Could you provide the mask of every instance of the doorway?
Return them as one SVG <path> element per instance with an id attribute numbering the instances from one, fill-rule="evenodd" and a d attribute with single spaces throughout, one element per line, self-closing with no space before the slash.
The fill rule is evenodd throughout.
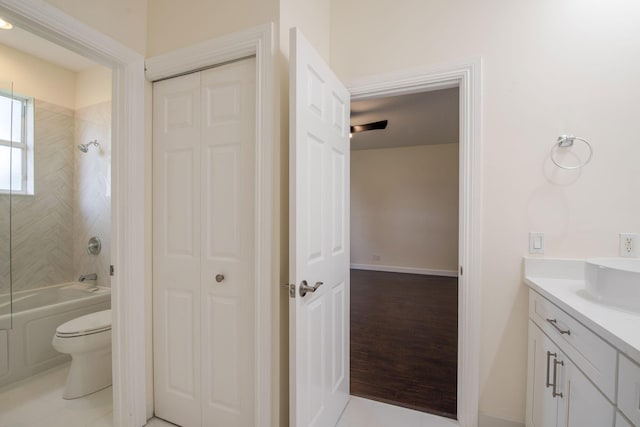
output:
<path id="1" fill-rule="evenodd" d="M 319 334 L 299 334 L 296 326 L 300 318 L 308 317 L 308 310 L 315 307 L 313 301 L 324 296 L 323 290 L 299 303 L 293 303 L 299 289 L 303 299 L 308 288 L 307 281 L 323 280 L 297 268 L 299 262 L 303 265 L 309 258 L 307 252 L 309 245 L 298 241 L 296 230 L 323 229 L 322 218 L 337 218 L 336 213 L 310 215 L 305 208 L 311 203 L 298 203 L 298 198 L 306 194 L 296 191 L 319 174 L 307 167 L 306 147 L 315 141 L 324 139 L 309 136 L 320 131 L 331 135 L 338 134 L 348 146 L 349 132 L 345 134 L 341 114 L 345 109 L 343 99 L 358 100 L 458 87 L 460 104 L 459 151 L 459 238 L 458 261 L 459 280 L 457 412 L 459 426 L 477 426 L 478 408 L 479 286 L 481 261 L 480 158 L 480 59 L 475 59 L 446 66 L 430 67 L 364 78 L 350 82 L 347 90 L 297 29 L 291 29 L 292 49 L 289 57 L 296 63 L 291 68 L 291 115 L 290 200 L 291 206 L 290 229 L 290 249 L 290 273 L 290 348 L 291 419 L 298 425 L 306 425 L 309 420 L 315 419 L 304 403 L 314 391 L 318 397 L 331 396 L 333 388 L 324 385 L 318 389 L 310 389 L 305 381 L 307 370 L 310 365 L 305 357 L 304 348 L 307 341 L 319 341 L 318 350 L 327 361 L 339 360 L 342 346 L 324 346 Z M 337 183 L 337 190 L 330 194 L 339 199 L 333 202 L 333 207 L 342 208 L 339 195 L 348 193 L 348 182 L 341 168 L 322 170 L 323 181 Z M 314 114 L 322 119 L 321 124 L 309 119 Z M 324 113 L 331 107 L 332 114 Z M 302 181 L 302 186 L 292 185 Z M 346 406 L 346 416 L 350 406 Z M 345 267 L 348 276 L 348 263 Z"/>
<path id="2" fill-rule="evenodd" d="M 354 132 L 351 139 L 351 394 L 395 405 L 457 419 L 457 344 L 458 290 L 459 110 L 459 90 L 455 87 L 444 89 L 351 102 L 351 123 L 357 131 L 368 123 L 387 121 L 386 129 Z"/>
<path id="3" fill-rule="evenodd" d="M 110 422 L 112 415 L 110 350 L 111 324 L 110 315 L 111 293 L 110 266 L 111 220 L 111 71 L 86 58 L 34 34 L 17 25 L 0 33 L 1 81 L 11 80 L 11 84 L 0 88 L 0 99 L 5 107 L 8 101 L 14 108 L 3 108 L 1 117 L 0 172 L 13 171 L 15 176 L 0 178 L 0 265 L 3 273 L 0 279 L 0 376 L 0 401 L 11 403 L 0 408 L 0 419 L 34 425 L 53 417 L 64 418 L 74 405 L 84 405 L 87 409 L 80 420 L 88 422 L 101 417 Z M 102 379 L 92 385 L 88 371 L 72 367 L 69 340 L 81 347 L 87 343 L 79 329 L 71 328 L 67 322 L 82 323 L 81 315 L 100 321 L 102 349 L 93 356 L 105 360 Z M 52 395 L 45 411 L 40 411 L 42 403 L 26 388 Z M 51 344 L 55 334 L 68 327 L 74 337 Z M 74 371 L 86 388 L 67 380 Z M 88 240 L 96 241 L 95 251 L 88 253 Z"/>

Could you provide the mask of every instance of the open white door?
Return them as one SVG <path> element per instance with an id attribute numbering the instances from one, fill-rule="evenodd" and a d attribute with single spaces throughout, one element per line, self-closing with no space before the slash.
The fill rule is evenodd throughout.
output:
<path id="1" fill-rule="evenodd" d="M 290 91 L 290 280 L 294 286 L 290 294 L 290 421 L 292 427 L 334 427 L 349 400 L 349 261 L 349 170 L 350 160 L 349 137 L 350 94 L 301 33 L 295 28 L 291 30 L 290 73 L 291 82 Z M 303 297 L 305 284 L 311 288 Z"/>

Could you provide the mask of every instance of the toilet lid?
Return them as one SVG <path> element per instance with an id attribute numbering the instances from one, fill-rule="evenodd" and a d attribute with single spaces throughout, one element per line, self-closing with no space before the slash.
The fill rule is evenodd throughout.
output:
<path id="1" fill-rule="evenodd" d="M 59 326 L 56 330 L 56 335 L 60 337 L 68 337 L 92 334 L 110 330 L 111 328 L 111 309 L 96 312 L 73 319 Z"/>

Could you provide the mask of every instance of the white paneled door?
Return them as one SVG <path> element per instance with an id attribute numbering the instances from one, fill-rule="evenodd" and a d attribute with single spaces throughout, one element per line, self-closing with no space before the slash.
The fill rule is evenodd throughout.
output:
<path id="1" fill-rule="evenodd" d="M 153 93 L 153 313 L 155 415 L 184 427 L 197 426 L 246 427 L 254 424 L 255 389 L 254 382 L 255 362 L 254 349 L 255 329 L 254 306 L 255 144 L 256 79 L 255 59 L 251 58 L 215 68 L 154 83 Z"/>
<path id="2" fill-rule="evenodd" d="M 349 166 L 350 159 L 349 138 L 349 93 L 298 30 L 292 28 L 290 60 L 291 64 L 290 203 L 290 277 L 295 287 L 295 296 L 290 295 L 290 425 L 294 427 L 335 427 L 349 399 Z M 305 286 L 310 288 L 303 297 Z"/>

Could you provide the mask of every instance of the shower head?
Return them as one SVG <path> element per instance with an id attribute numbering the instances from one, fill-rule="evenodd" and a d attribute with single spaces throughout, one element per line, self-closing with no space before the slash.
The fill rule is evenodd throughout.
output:
<path id="1" fill-rule="evenodd" d="M 77 147 L 81 152 L 86 153 L 88 152 L 89 146 L 94 145 L 98 148 L 99 144 L 96 139 L 91 141 L 85 144 L 79 144 Z"/>

